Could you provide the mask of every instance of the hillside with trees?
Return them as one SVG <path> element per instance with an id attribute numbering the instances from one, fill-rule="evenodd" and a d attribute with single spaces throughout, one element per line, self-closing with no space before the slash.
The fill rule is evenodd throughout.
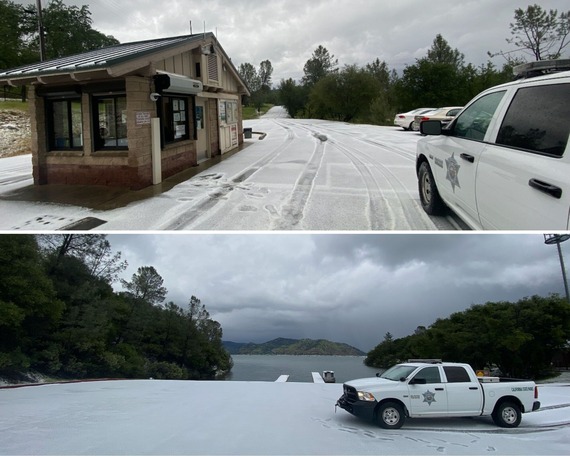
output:
<path id="1" fill-rule="evenodd" d="M 164 303 L 167 292 L 162 278 L 152 266 L 139 267 L 131 279 L 121 281 L 124 291 L 115 292 L 112 285 L 126 266 L 119 253 L 114 253 L 105 235 L 5 235 L 0 236 L 0 371 L 0 377 L 16 381 L 25 373 L 33 371 L 49 377 L 72 379 L 116 377 L 125 378 L 216 379 L 229 372 L 232 366 L 231 358 L 222 345 L 222 327 L 214 321 L 198 298 L 191 296 L 186 307 L 170 302 Z"/>
<path id="2" fill-rule="evenodd" d="M 232 354 L 269 355 L 321 355 L 344 356 L 363 356 L 365 353 L 354 347 L 344 343 L 339 343 L 321 339 L 317 340 L 307 339 L 296 339 L 279 338 L 260 344 L 248 343 L 223 342 L 226 349 Z"/>
<path id="3" fill-rule="evenodd" d="M 475 305 L 466 310 L 438 320 L 428 328 L 418 327 L 413 335 L 397 339 L 387 332 L 383 341 L 367 354 L 365 364 L 372 367 L 385 368 L 398 362 L 413 358 L 433 358 L 453 362 L 467 362 L 475 369 L 487 367 L 498 367 L 503 374 L 513 377 L 528 378 L 540 378 L 550 375 L 558 360 L 562 360 L 569 353 L 570 327 L 570 303 L 558 295 L 552 295 L 547 297 L 536 296 L 525 298 L 515 303 L 505 302 L 491 302 L 481 305 Z"/>

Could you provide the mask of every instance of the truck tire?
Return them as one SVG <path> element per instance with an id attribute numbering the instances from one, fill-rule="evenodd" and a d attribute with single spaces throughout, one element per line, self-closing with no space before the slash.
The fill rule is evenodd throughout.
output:
<path id="1" fill-rule="evenodd" d="M 377 411 L 377 421 L 379 426 L 385 429 L 398 429 L 402 427 L 405 421 L 405 415 L 403 407 L 399 404 L 395 402 L 387 402 L 380 405 Z"/>
<path id="2" fill-rule="evenodd" d="M 430 215 L 440 215 L 444 213 L 446 207 L 439 194 L 432 172 L 428 163 L 425 161 L 421 163 L 418 173 L 418 187 L 421 205 L 426 213 Z"/>
<path id="3" fill-rule="evenodd" d="M 522 417 L 521 409 L 516 403 L 506 401 L 499 404 L 495 409 L 492 415 L 493 420 L 497 426 L 505 428 L 513 428 L 518 427 L 521 421 Z"/>

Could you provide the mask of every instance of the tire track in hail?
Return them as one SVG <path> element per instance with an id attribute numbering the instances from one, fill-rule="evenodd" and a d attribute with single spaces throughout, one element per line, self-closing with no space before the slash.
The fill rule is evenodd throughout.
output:
<path id="1" fill-rule="evenodd" d="M 365 163 L 358 157 L 356 153 L 345 146 L 333 140 L 330 140 L 335 147 L 347 157 L 360 174 L 367 190 L 369 203 L 368 206 L 368 217 L 370 225 L 370 229 L 374 231 L 379 230 L 393 230 L 402 228 L 396 226 L 398 218 L 393 206 L 389 202 L 373 174 Z"/>
<path id="2" fill-rule="evenodd" d="M 442 223 L 444 219 L 442 220 L 438 219 L 434 221 L 426 214 L 419 203 L 416 192 L 412 194 L 412 190 L 401 181 L 400 177 L 375 156 L 371 155 L 365 151 L 359 151 L 363 156 L 370 161 L 389 185 L 401 208 L 401 212 L 410 229 L 415 230 L 430 230 L 435 226 L 439 229 L 453 229 L 456 227 L 448 223 Z M 401 196 L 406 194 L 407 197 Z"/>
<path id="3" fill-rule="evenodd" d="M 290 146 L 295 137 L 295 135 L 291 128 L 274 121 L 275 124 L 286 130 L 287 134 L 283 142 L 254 163 L 226 182 L 222 182 L 217 186 L 215 190 L 203 197 L 200 201 L 170 220 L 160 229 L 167 230 L 179 230 L 184 229 L 211 210 L 221 202 L 225 201 L 225 197 L 236 188 L 236 186 L 244 182 L 264 166 L 271 162 Z M 219 180 L 221 176 L 217 174 L 207 174 L 202 178 L 215 180 Z"/>
<path id="4" fill-rule="evenodd" d="M 304 211 L 313 189 L 317 175 L 322 163 L 325 153 L 325 142 L 318 137 L 318 141 L 309 160 L 300 175 L 292 191 L 288 202 L 283 205 L 280 217 L 272 223 L 272 229 L 281 230 L 289 230 L 298 226 L 304 216 Z M 274 213 L 273 215 L 279 215 Z"/>
<path id="5" fill-rule="evenodd" d="M 412 193 L 411 189 L 402 182 L 400 178 L 381 162 L 378 157 L 369 153 L 364 150 L 358 150 L 358 154 L 364 156 L 372 162 L 394 190 L 394 194 L 398 199 L 406 220 L 411 229 L 433 229 L 433 225 L 439 230 L 466 230 L 470 229 L 453 214 L 443 217 L 431 217 L 425 214 L 419 203 L 418 198 L 416 193 Z M 361 138 L 346 132 L 332 130 L 336 133 L 339 133 L 353 140 L 357 140 L 378 148 L 407 160 L 415 163 L 415 155 L 402 149 L 386 145 L 380 142 L 366 138 Z M 404 191 L 410 197 L 405 199 L 402 198 L 398 188 Z M 418 221 L 418 223 L 411 223 L 414 220 Z M 424 223 L 419 223 L 421 219 Z"/>
<path id="6" fill-rule="evenodd" d="M 359 173 L 365 185 L 368 196 L 368 214 L 369 228 L 374 231 L 379 230 L 391 230 L 395 229 L 395 221 L 392 209 L 382 194 L 379 186 L 371 172 L 365 165 L 356 155 L 341 144 L 328 137 L 328 142 L 347 157 Z M 318 132 L 313 126 L 299 124 L 298 127 L 306 130 L 315 136 L 320 134 L 320 124 Z M 378 218 L 381 213 L 385 216 L 383 219 Z"/>
<path id="7" fill-rule="evenodd" d="M 389 179 L 397 181 L 399 185 L 408 195 L 410 199 L 402 200 L 400 193 L 395 191 L 404 208 L 409 213 L 411 212 L 420 214 L 424 220 L 428 220 L 439 230 L 471 230 L 461 219 L 451 212 L 447 215 L 443 217 L 439 216 L 430 216 L 425 213 L 419 201 L 419 193 L 417 193 L 417 187 L 414 187 L 414 191 L 404 184 L 399 177 L 374 156 L 371 155 L 365 151 L 361 153 L 373 162 L 381 173 Z M 379 147 L 387 151 L 391 151 L 390 147 L 374 141 L 363 140 L 376 147 Z M 430 227 L 425 226 L 421 229 L 430 229 Z M 415 153 L 412 159 L 415 165 Z M 398 154 L 404 158 L 406 158 L 404 155 Z M 389 174 L 392 178 L 388 178 Z M 413 212 L 410 207 L 414 209 Z M 394 187 L 392 183 L 390 184 Z"/>
<path id="8" fill-rule="evenodd" d="M 374 139 L 373 139 L 345 131 L 339 130 L 335 130 L 332 126 L 323 125 L 323 130 L 327 131 L 331 131 L 335 134 L 338 134 L 346 136 L 353 140 L 360 141 L 373 146 L 378 147 L 394 155 L 397 155 L 407 160 L 415 162 L 415 152 L 411 152 L 401 148 L 394 145 L 389 145 Z"/>

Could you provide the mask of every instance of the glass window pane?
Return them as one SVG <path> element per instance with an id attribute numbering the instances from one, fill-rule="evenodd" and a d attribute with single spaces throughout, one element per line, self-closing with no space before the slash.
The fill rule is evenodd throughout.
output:
<path id="1" fill-rule="evenodd" d="M 566 147 L 570 131 L 570 85 L 566 84 L 558 84 L 523 88 L 518 90 L 508 110 L 496 140 L 498 144 L 529 150 L 556 156 L 562 156 Z"/>
<path id="2" fill-rule="evenodd" d="M 119 146 L 127 146 L 127 114 L 126 97 L 117 97 L 116 100 L 116 113 L 115 122 L 116 120 L 117 144 Z"/>
<path id="3" fill-rule="evenodd" d="M 95 121 L 98 129 L 96 136 L 96 149 L 124 147 L 128 147 L 127 134 L 127 121 L 126 96 L 110 96 L 108 97 L 98 97 L 96 100 L 96 117 Z"/>
<path id="4" fill-rule="evenodd" d="M 479 141 L 483 141 L 488 128 L 498 106 L 505 95 L 505 91 L 500 91 L 484 96 L 476 101 L 466 109 L 457 119 L 454 126 L 454 136 L 471 139 Z"/>
<path id="5" fill-rule="evenodd" d="M 419 373 L 415 375 L 414 379 L 426 379 L 426 384 L 437 383 L 441 383 L 441 379 L 438 367 L 429 367 L 421 370 Z"/>
<path id="6" fill-rule="evenodd" d="M 72 120 L 71 118 L 72 132 L 72 147 L 83 147 L 82 121 L 81 100 L 75 100 L 71 102 L 71 112 Z"/>
<path id="7" fill-rule="evenodd" d="M 52 104 L 53 137 L 54 142 L 53 146 L 57 149 L 70 147 L 69 134 L 68 102 L 65 100 L 61 101 L 54 101 Z"/>
<path id="8" fill-rule="evenodd" d="M 177 141 L 186 140 L 190 138 L 190 110 L 191 104 L 189 98 L 163 96 L 162 100 L 163 120 L 162 118 L 163 131 L 165 143 L 169 143 Z"/>
<path id="9" fill-rule="evenodd" d="M 98 100 L 99 126 L 100 136 L 104 141 L 103 146 L 115 146 L 116 142 L 115 121 L 114 122 L 115 115 L 114 98 L 103 98 Z"/>
<path id="10" fill-rule="evenodd" d="M 448 383 L 469 383 L 471 380 L 468 373 L 466 372 L 464 368 L 460 367 L 450 366 L 446 366 L 444 369 L 447 379 Z"/>

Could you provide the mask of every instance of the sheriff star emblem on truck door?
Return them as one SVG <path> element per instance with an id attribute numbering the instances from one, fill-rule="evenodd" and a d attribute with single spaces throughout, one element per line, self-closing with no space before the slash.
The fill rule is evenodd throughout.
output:
<path id="1" fill-rule="evenodd" d="M 451 182 L 452 187 L 454 193 L 455 191 L 455 187 L 461 188 L 459 182 L 458 178 L 458 174 L 460 166 L 456 160 L 453 153 L 449 159 L 446 159 L 447 171 L 446 179 Z"/>
<path id="2" fill-rule="evenodd" d="M 424 396 L 424 401 L 422 402 L 427 402 L 430 407 L 431 405 L 431 403 L 436 402 L 435 397 L 435 393 L 428 390 L 424 393 L 421 394 Z"/>

